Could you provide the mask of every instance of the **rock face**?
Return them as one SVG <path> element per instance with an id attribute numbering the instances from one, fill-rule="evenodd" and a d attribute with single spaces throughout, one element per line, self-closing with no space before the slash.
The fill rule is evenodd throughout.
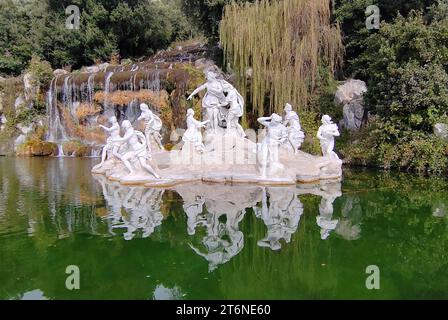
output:
<path id="1" fill-rule="evenodd" d="M 335 102 L 340 105 L 343 105 L 343 119 L 340 123 L 340 126 L 345 128 L 349 130 L 358 130 L 361 126 L 365 111 L 364 107 L 363 98 L 363 94 L 367 91 L 367 87 L 364 81 L 352 79 L 345 82 L 341 85 L 338 88 L 335 95 Z"/>
<path id="2" fill-rule="evenodd" d="M 447 142 L 448 142 L 448 124 L 440 123 L 438 123 L 434 125 L 434 134 L 441 139 Z"/>
<path id="3" fill-rule="evenodd" d="M 63 69 L 57 69 L 53 71 L 53 74 L 55 77 L 63 75 L 70 73 L 69 72 Z"/>

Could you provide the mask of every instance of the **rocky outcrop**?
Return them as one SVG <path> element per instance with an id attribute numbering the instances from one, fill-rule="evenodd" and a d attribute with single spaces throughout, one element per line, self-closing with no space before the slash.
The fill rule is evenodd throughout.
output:
<path id="1" fill-rule="evenodd" d="M 16 149 L 16 155 L 21 156 L 27 157 L 40 156 L 54 156 L 58 154 L 58 149 L 56 144 L 44 141 L 36 140 L 32 140 L 21 143 Z"/>
<path id="2" fill-rule="evenodd" d="M 60 76 L 67 74 L 69 74 L 69 72 L 63 69 L 57 69 L 53 71 L 53 76 L 57 77 Z"/>
<path id="3" fill-rule="evenodd" d="M 340 126 L 349 130 L 359 130 L 362 125 L 365 111 L 363 97 L 364 93 L 367 92 L 367 87 L 364 81 L 352 79 L 347 81 L 346 81 L 341 85 L 338 88 L 335 95 L 335 102 L 339 105 L 343 106 L 343 118 L 340 123 Z"/>
<path id="4" fill-rule="evenodd" d="M 438 123 L 434 125 L 434 134 L 439 138 L 447 142 L 448 142 L 448 124 L 442 123 Z"/>

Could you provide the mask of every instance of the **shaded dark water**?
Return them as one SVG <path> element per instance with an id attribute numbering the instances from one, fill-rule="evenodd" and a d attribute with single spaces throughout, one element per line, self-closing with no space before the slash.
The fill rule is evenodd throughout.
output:
<path id="1" fill-rule="evenodd" d="M 262 188 L 254 186 L 184 185 L 168 190 L 121 186 L 91 175 L 90 170 L 96 159 L 36 159 L 0 158 L 0 299 L 165 299 L 415 299 L 448 298 L 448 180 L 418 177 L 410 175 L 346 170 L 343 183 L 287 188 Z M 80 269 L 80 289 L 71 291 L 66 288 L 66 267 L 74 264 Z M 366 267 L 376 264 L 380 271 L 380 290 L 366 289 Z"/>

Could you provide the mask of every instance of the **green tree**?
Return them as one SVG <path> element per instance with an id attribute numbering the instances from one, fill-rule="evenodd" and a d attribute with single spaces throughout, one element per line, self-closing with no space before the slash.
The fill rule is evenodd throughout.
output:
<path id="1" fill-rule="evenodd" d="M 381 22 L 391 22 L 400 14 L 406 17 L 411 10 L 421 10 L 426 11 L 428 7 L 436 2 L 435 0 L 396 0 L 392 1 L 388 0 L 335 0 L 334 11 L 334 19 L 341 23 L 344 36 L 344 41 L 346 49 L 346 64 L 345 71 L 346 75 L 360 76 L 357 73 L 358 69 L 351 63 L 363 53 L 367 45 L 366 41 L 370 35 L 376 31 L 367 29 L 365 24 L 366 18 L 365 12 L 368 6 L 376 5 L 380 8 Z"/>
<path id="2" fill-rule="evenodd" d="M 254 2 L 254 0 L 182 0 L 182 8 L 185 13 L 202 32 L 212 40 L 216 40 L 219 36 L 219 23 L 221 20 L 224 6 L 233 2 L 241 3 L 246 2 Z"/>

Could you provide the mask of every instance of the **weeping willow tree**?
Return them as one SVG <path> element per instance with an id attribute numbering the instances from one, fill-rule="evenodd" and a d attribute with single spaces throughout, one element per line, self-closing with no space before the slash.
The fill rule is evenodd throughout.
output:
<path id="1" fill-rule="evenodd" d="M 226 6 L 220 28 L 220 37 L 226 60 L 237 74 L 237 85 L 241 92 L 247 93 L 254 112 L 261 116 L 265 111 L 280 112 L 286 102 L 291 103 L 301 110 L 308 110 L 310 98 L 316 88 L 320 70 L 328 70 L 328 77 L 333 76 L 335 69 L 342 65 L 343 48 L 340 29 L 338 25 L 332 26 L 330 20 L 331 13 L 330 0 L 260 0 L 253 3 L 238 4 L 234 3 Z"/>

